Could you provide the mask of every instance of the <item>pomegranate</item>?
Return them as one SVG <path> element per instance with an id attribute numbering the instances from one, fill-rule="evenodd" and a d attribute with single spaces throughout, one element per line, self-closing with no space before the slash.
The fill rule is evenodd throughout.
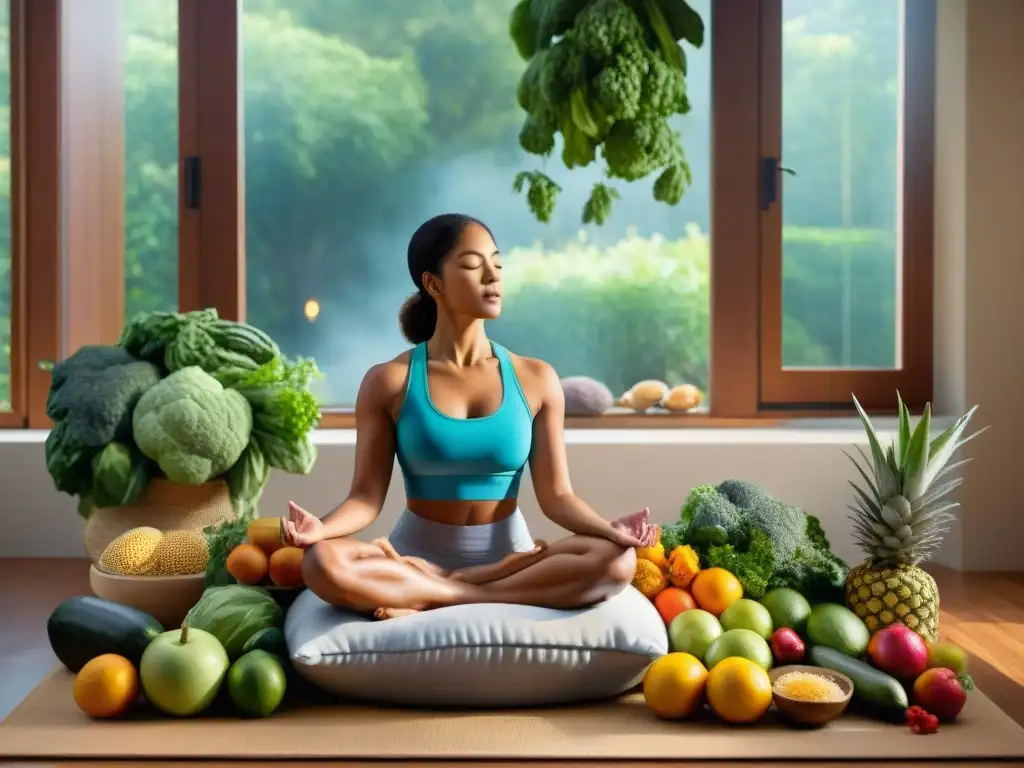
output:
<path id="1" fill-rule="evenodd" d="M 893 624 L 879 631 L 869 645 L 870 660 L 877 668 L 901 680 L 914 680 L 927 669 L 928 659 L 928 650 L 924 638 L 903 624 Z"/>
<path id="2" fill-rule="evenodd" d="M 805 653 L 805 644 L 796 631 L 786 626 L 775 631 L 770 637 L 770 646 L 776 665 L 796 664 L 803 660 Z"/>
<path id="3" fill-rule="evenodd" d="M 967 692 L 955 671 L 945 668 L 931 668 L 922 673 L 915 681 L 913 687 L 913 697 L 916 704 L 938 717 L 940 721 L 948 722 L 953 720 L 961 713 L 967 698 Z"/>

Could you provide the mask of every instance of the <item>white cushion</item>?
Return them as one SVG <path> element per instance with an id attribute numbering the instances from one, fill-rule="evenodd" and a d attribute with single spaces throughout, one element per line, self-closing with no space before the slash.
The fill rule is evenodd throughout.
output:
<path id="1" fill-rule="evenodd" d="M 631 586 L 613 598 L 586 609 L 564 611 L 520 605 L 488 604 L 454 606 L 381 622 L 331 606 L 306 589 L 287 612 L 285 633 L 292 662 L 297 671 L 315 686 L 341 696 L 382 703 L 412 706 L 510 707 L 574 702 L 615 696 L 637 685 L 651 661 L 668 652 L 668 637 L 662 619 L 649 600 Z"/>

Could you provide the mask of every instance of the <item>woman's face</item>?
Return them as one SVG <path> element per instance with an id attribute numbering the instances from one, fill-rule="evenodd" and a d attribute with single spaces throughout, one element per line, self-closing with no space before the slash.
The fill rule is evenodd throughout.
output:
<path id="1" fill-rule="evenodd" d="M 495 319 L 500 315 L 502 298 L 501 258 L 493 239 L 485 228 L 471 223 L 463 232 L 457 245 L 442 264 L 441 279 L 433 275 L 425 275 L 424 282 L 435 298 L 453 313 L 478 319 Z"/>

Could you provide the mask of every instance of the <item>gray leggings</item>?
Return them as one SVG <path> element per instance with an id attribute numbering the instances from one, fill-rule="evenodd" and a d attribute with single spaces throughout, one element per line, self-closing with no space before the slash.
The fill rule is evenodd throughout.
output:
<path id="1" fill-rule="evenodd" d="M 449 570 L 494 563 L 515 552 L 529 551 L 535 546 L 521 511 L 517 509 L 508 517 L 490 524 L 462 526 L 445 524 L 427 520 L 406 509 L 401 515 L 388 539 L 399 554 L 421 558 Z"/>

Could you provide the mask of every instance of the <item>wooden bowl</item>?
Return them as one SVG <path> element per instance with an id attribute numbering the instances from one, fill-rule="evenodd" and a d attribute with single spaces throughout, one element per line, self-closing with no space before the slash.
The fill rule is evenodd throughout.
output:
<path id="1" fill-rule="evenodd" d="M 806 726 L 821 726 L 838 717 L 845 711 L 851 700 L 854 688 L 853 682 L 846 676 L 834 671 L 819 667 L 804 665 L 788 665 L 769 670 L 769 675 L 773 688 L 773 700 L 778 711 L 783 718 L 793 723 Z M 817 675 L 830 679 L 842 689 L 844 696 L 840 701 L 816 702 L 808 702 L 787 697 L 775 691 L 774 684 L 779 677 L 792 672 L 803 672 Z"/>
<path id="2" fill-rule="evenodd" d="M 204 573 L 180 576 L 127 576 L 108 573 L 92 565 L 90 569 L 90 586 L 97 597 L 137 608 L 153 616 L 168 630 L 179 627 L 186 614 L 198 601 L 204 590 Z"/>

